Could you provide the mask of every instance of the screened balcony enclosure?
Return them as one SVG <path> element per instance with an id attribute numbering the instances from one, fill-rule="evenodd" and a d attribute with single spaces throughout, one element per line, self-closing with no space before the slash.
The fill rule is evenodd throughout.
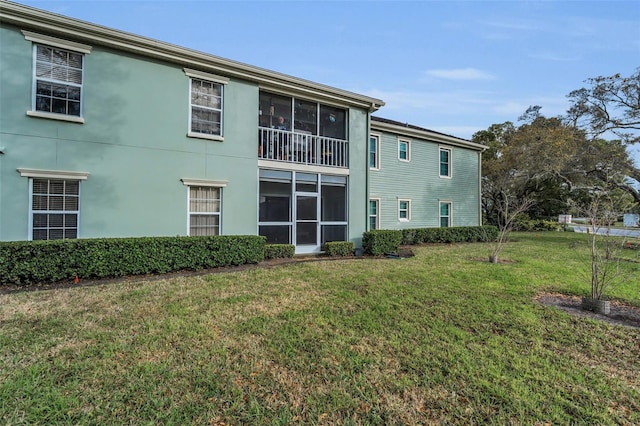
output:
<path id="1" fill-rule="evenodd" d="M 260 91 L 259 114 L 258 155 L 260 159 L 302 164 L 348 168 L 347 110 L 306 100 Z"/>

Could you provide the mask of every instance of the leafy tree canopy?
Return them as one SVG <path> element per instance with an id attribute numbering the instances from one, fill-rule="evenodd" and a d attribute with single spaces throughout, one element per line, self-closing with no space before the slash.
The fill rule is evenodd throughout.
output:
<path id="1" fill-rule="evenodd" d="M 619 140 L 589 139 L 586 133 L 561 117 L 548 118 L 540 114 L 540 107 L 531 107 L 521 118 L 525 122 L 518 126 L 510 122 L 495 124 L 473 135 L 473 141 L 488 146 L 483 156 L 483 208 L 488 222 L 499 225 L 504 219 L 501 212 L 505 203 L 524 198 L 534 201 L 529 211 L 537 217 L 552 217 L 566 212 L 568 200 L 595 188 L 609 189 L 618 188 L 628 190 L 628 176 L 633 167 L 623 142 Z"/>

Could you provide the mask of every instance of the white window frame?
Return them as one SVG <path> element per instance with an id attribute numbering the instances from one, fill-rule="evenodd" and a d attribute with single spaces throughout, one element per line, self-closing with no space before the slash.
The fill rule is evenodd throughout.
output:
<path id="1" fill-rule="evenodd" d="M 439 177 L 444 178 L 451 178 L 452 176 L 452 149 L 447 147 L 439 147 L 438 156 L 438 167 Z M 441 160 L 441 153 L 444 151 L 448 152 L 448 157 L 447 168 L 448 174 L 446 175 L 441 174 L 442 161 Z"/>
<path id="2" fill-rule="evenodd" d="M 372 170 L 380 170 L 380 156 L 381 136 L 377 134 L 370 134 L 369 140 L 368 153 L 368 158 L 369 168 Z M 375 163 L 372 167 L 371 162 L 371 153 L 372 155 L 371 147 L 371 143 L 372 139 L 375 139 Z"/>
<path id="3" fill-rule="evenodd" d="M 228 78 L 188 68 L 182 69 L 189 78 L 188 103 L 189 107 L 188 120 L 188 130 L 187 135 L 188 137 L 219 141 L 224 141 L 224 109 L 225 85 L 229 82 Z M 196 132 L 192 130 L 192 113 L 194 106 L 191 101 L 192 95 L 192 90 L 194 81 L 202 81 L 219 85 L 220 87 L 220 108 L 210 108 L 205 106 L 197 105 L 198 108 L 210 109 L 214 111 L 220 111 L 220 135 L 215 135 Z"/>
<path id="4" fill-rule="evenodd" d="M 411 160 L 411 141 L 404 139 L 398 139 L 398 159 L 401 161 L 406 162 L 410 162 Z M 401 158 L 401 146 L 402 144 L 406 144 L 406 154 L 407 158 L 405 159 Z"/>
<path id="5" fill-rule="evenodd" d="M 186 209 L 187 213 L 186 228 L 186 235 L 191 236 L 191 219 L 192 215 L 207 216 L 218 216 L 218 235 L 223 235 L 223 223 L 222 219 L 223 199 L 223 190 L 227 185 L 227 181 L 219 180 L 197 179 L 192 179 L 184 178 L 180 180 L 187 188 L 187 205 Z M 215 188 L 219 189 L 219 212 L 192 212 L 190 209 L 191 203 L 191 189 L 199 187 Z"/>
<path id="6" fill-rule="evenodd" d="M 448 219 L 448 226 L 446 227 L 452 227 L 453 223 L 453 202 L 449 200 L 442 200 L 444 201 L 439 201 L 438 210 L 439 219 L 438 226 L 442 228 L 442 218 L 447 217 Z M 442 216 L 441 211 L 441 209 L 443 204 L 448 204 L 449 206 L 449 212 L 448 216 Z"/>
<path id="7" fill-rule="evenodd" d="M 409 222 L 411 219 L 411 199 L 402 198 L 398 198 L 398 221 L 403 222 Z M 401 217 L 401 212 L 406 210 L 405 209 L 401 209 L 401 203 L 403 203 L 404 202 L 408 203 L 407 204 L 407 208 L 406 209 L 407 215 L 406 219 Z"/>
<path id="8" fill-rule="evenodd" d="M 368 213 L 368 221 L 367 226 L 369 230 L 377 229 L 381 229 L 380 226 L 380 211 L 381 199 L 379 198 L 369 198 Z M 370 203 L 375 201 L 376 205 L 376 215 L 372 215 L 370 209 Z M 371 229 L 373 228 L 370 227 L 371 221 L 371 217 L 375 217 L 376 219 L 376 228 Z"/>
<path id="9" fill-rule="evenodd" d="M 82 187 L 82 181 L 88 179 L 89 173 L 85 172 L 62 171 L 56 170 L 47 170 L 20 168 L 16 170 L 22 175 L 20 176 L 29 178 L 29 202 L 28 233 L 27 240 L 33 241 L 33 217 L 34 213 L 39 214 L 76 214 L 76 238 L 80 238 L 81 234 L 81 218 L 80 211 Z M 54 210 L 33 210 L 33 178 L 40 179 L 74 181 L 78 181 L 79 185 L 78 192 L 78 209 L 73 211 L 69 210 L 64 210 L 60 211 Z"/>
<path id="10" fill-rule="evenodd" d="M 92 47 L 88 45 L 61 39 L 24 30 L 22 32 L 26 40 L 33 42 L 32 71 L 32 97 L 31 109 L 25 113 L 29 116 L 84 124 L 84 86 L 86 66 L 86 55 L 91 52 Z M 46 78 L 38 77 L 36 72 L 37 68 L 37 52 L 38 46 L 42 46 L 80 55 L 82 56 L 82 81 L 80 84 L 51 78 Z M 38 80 L 54 83 L 66 86 L 76 87 L 80 87 L 79 112 L 79 116 L 42 111 L 36 110 L 37 88 Z"/>

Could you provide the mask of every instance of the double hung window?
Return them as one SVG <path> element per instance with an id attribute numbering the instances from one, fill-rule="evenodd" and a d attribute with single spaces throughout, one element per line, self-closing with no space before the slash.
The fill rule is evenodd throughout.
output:
<path id="1" fill-rule="evenodd" d="M 379 228 L 379 199 L 369 199 L 369 230 L 375 230 Z"/>
<path id="2" fill-rule="evenodd" d="M 410 161 L 410 142 L 405 140 L 399 140 L 398 143 L 398 156 L 399 160 L 404 161 Z"/>
<path id="3" fill-rule="evenodd" d="M 222 136 L 222 94 L 223 86 L 217 83 L 195 79 L 191 79 L 191 109 L 190 132 L 195 133 L 210 135 Z"/>
<path id="4" fill-rule="evenodd" d="M 380 147 L 380 137 L 376 135 L 371 135 L 369 139 L 369 167 L 372 169 L 379 169 L 380 167 L 379 163 Z"/>
<path id="5" fill-rule="evenodd" d="M 451 149 L 447 148 L 439 148 L 439 173 L 440 177 L 451 177 Z"/>
<path id="6" fill-rule="evenodd" d="M 401 221 L 410 221 L 411 214 L 410 207 L 410 200 L 404 199 L 399 199 L 398 202 L 398 219 Z"/>
<path id="7" fill-rule="evenodd" d="M 190 77 L 190 94 L 189 127 L 188 136 L 207 139 L 222 140 L 223 134 L 223 113 L 224 85 L 228 82 L 227 78 L 190 69 L 185 68 L 184 71 L 186 75 Z"/>
<path id="8" fill-rule="evenodd" d="M 31 240 L 73 239 L 78 237 L 78 231 L 80 196 L 80 180 L 49 179 L 43 178 L 30 178 L 31 188 Z"/>
<path id="9" fill-rule="evenodd" d="M 81 105 L 83 78 L 83 54 L 48 46 L 36 44 L 35 49 L 35 57 L 34 78 L 35 89 L 34 110 L 40 112 L 81 117 Z"/>
<path id="10" fill-rule="evenodd" d="M 189 186 L 189 236 L 203 236 L 220 235 L 221 189 L 217 187 Z"/>
<path id="11" fill-rule="evenodd" d="M 440 202 L 440 227 L 450 227 L 451 225 L 451 211 L 452 203 L 450 202 Z"/>
<path id="12" fill-rule="evenodd" d="M 22 32 L 26 40 L 33 42 L 33 58 L 32 101 L 31 110 L 27 111 L 27 115 L 31 116 L 83 123 L 83 111 L 85 56 L 91 52 L 91 46 L 23 30 Z"/>

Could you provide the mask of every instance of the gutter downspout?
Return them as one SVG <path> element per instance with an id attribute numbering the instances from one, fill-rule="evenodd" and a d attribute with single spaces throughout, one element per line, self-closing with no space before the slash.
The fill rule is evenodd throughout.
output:
<path id="1" fill-rule="evenodd" d="M 367 115 L 367 139 L 365 162 L 366 179 L 365 186 L 366 195 L 365 202 L 365 213 L 364 218 L 365 222 L 365 231 L 369 231 L 369 221 L 368 217 L 369 213 L 370 186 L 370 178 L 369 155 L 369 147 L 371 135 L 371 110 Z"/>
<path id="2" fill-rule="evenodd" d="M 479 195 L 478 216 L 479 221 L 478 219 L 479 226 L 483 226 L 482 215 L 482 152 L 484 151 L 479 151 L 478 154 L 478 190 Z"/>
<path id="3" fill-rule="evenodd" d="M 372 104 L 371 107 L 367 113 L 367 139 L 365 149 L 364 164 L 365 176 L 364 189 L 365 193 L 364 202 L 364 231 L 367 232 L 369 231 L 369 198 L 370 194 L 369 181 L 371 170 L 369 170 L 369 141 L 371 138 L 371 112 L 375 110 L 375 104 Z M 362 246 L 362 238 L 360 238 L 360 242 L 359 247 L 361 253 L 365 252 Z"/>
<path id="4" fill-rule="evenodd" d="M 0 241 L 3 241 L 2 234 L 2 210 L 3 212 L 2 205 L 3 196 L 2 185 L 3 180 L 2 177 L 2 163 L 3 165 L 2 157 L 4 157 L 5 153 L 6 147 L 2 146 L 0 148 Z"/>

